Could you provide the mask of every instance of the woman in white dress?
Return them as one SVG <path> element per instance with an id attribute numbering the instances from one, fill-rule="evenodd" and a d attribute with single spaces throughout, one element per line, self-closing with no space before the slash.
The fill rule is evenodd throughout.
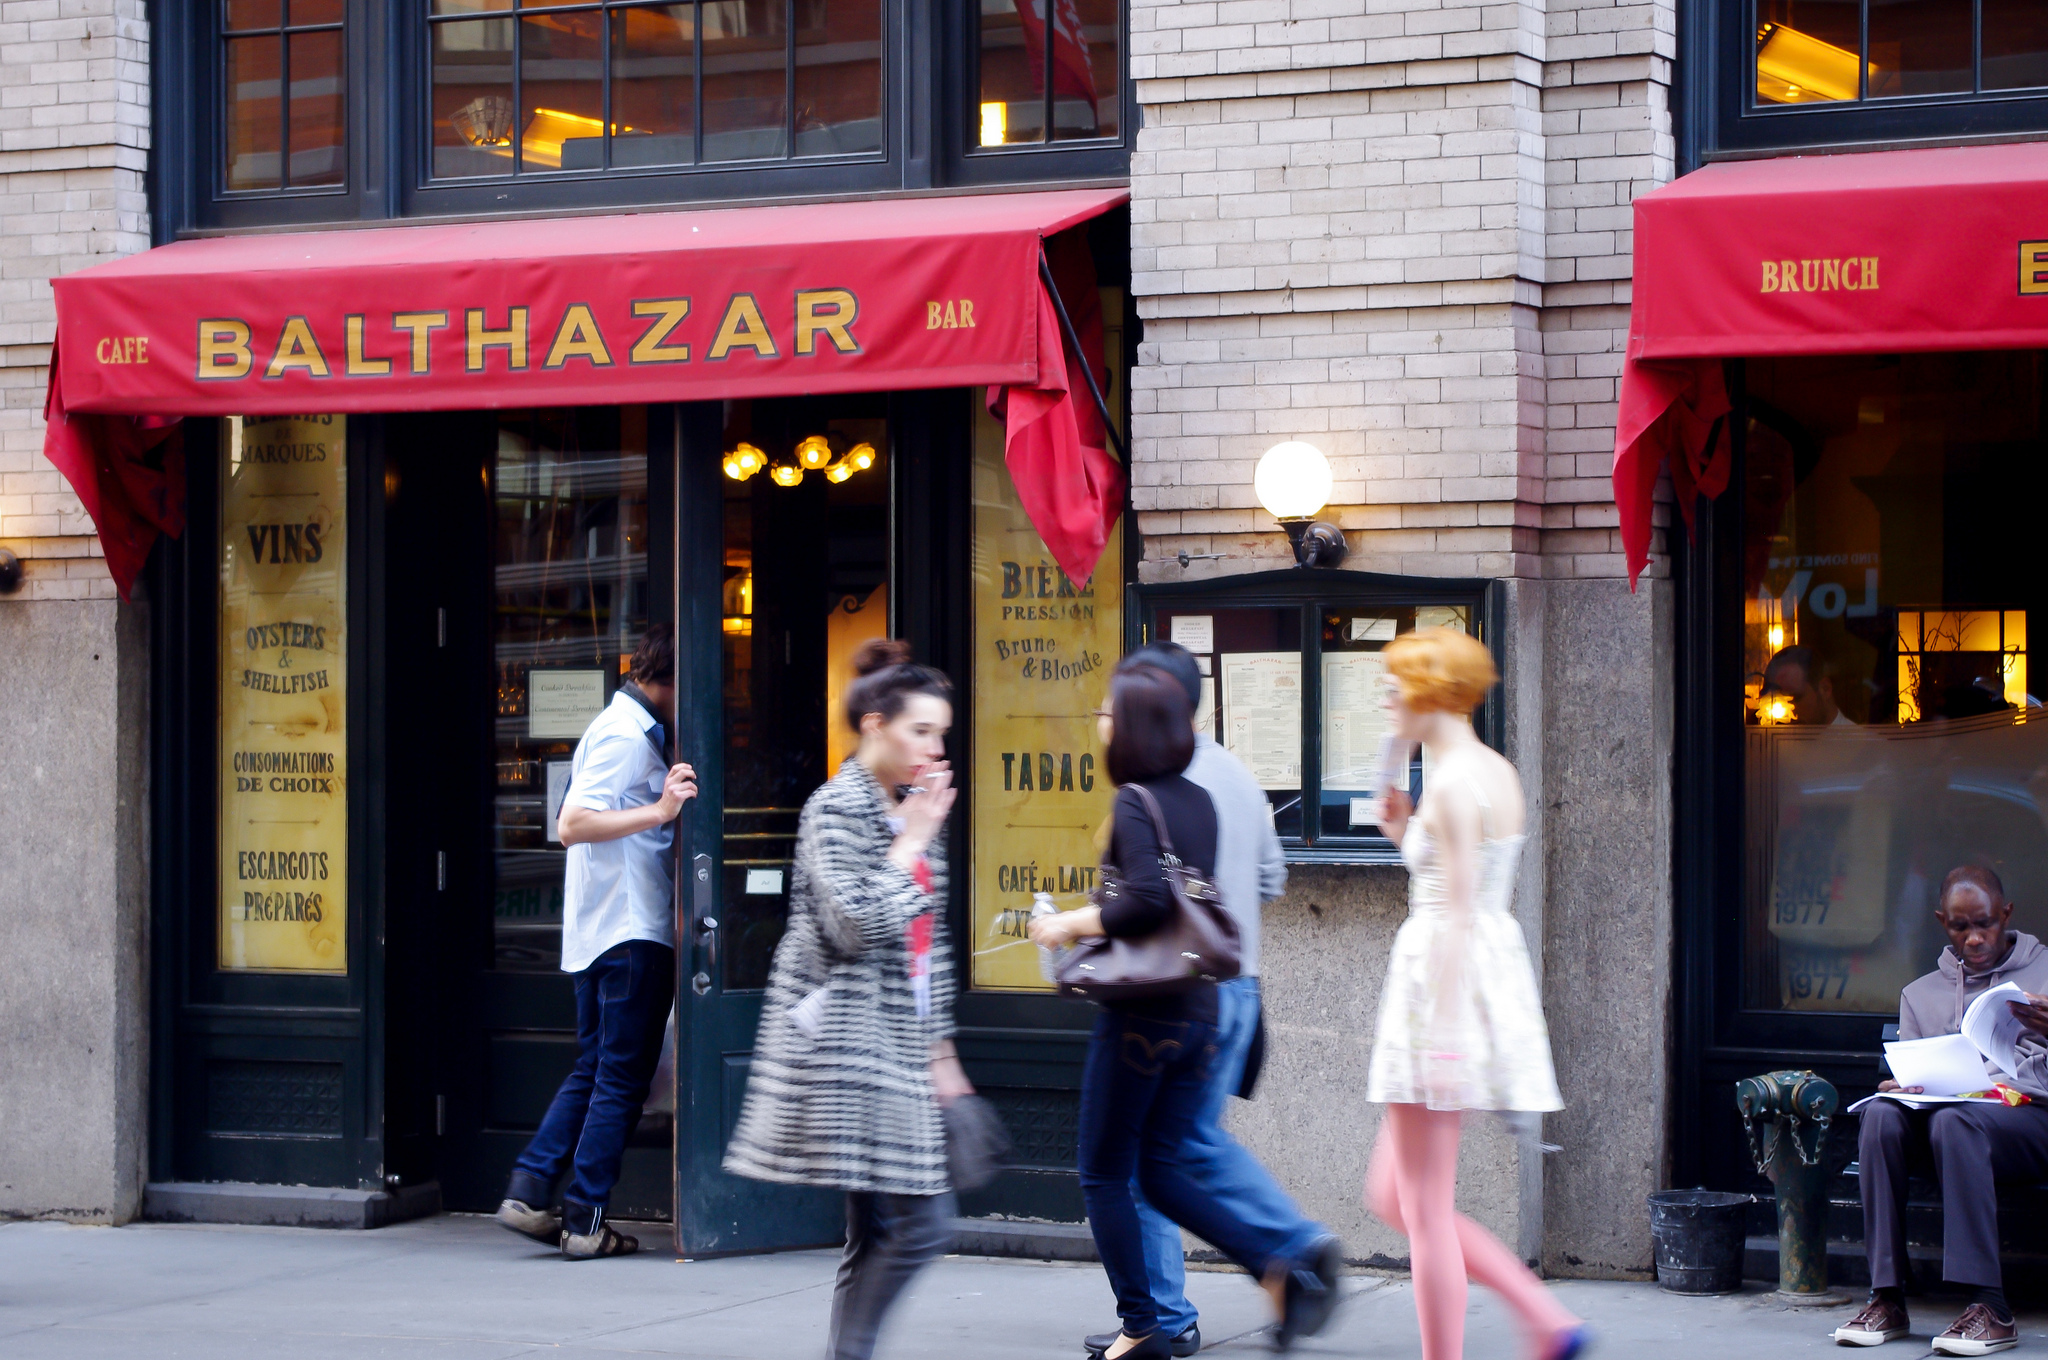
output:
<path id="1" fill-rule="evenodd" d="M 1410 1241 L 1412 1275 L 1425 1360 L 1460 1360 L 1468 1276 L 1499 1293 L 1521 1319 L 1533 1360 L 1571 1360 L 1587 1345 L 1588 1331 L 1496 1237 L 1453 1208 L 1462 1112 L 1468 1110 L 1543 1112 L 1560 1108 L 1542 1010 L 1523 936 L 1509 909 L 1524 824 L 1524 795 L 1513 765 L 1479 741 L 1469 718 L 1498 677 L 1488 650 L 1464 633 L 1439 629 L 1402 635 L 1387 647 L 1386 709 L 1393 734 L 1422 745 L 1430 759 L 1429 786 L 1419 813 L 1403 789 L 1384 789 L 1381 829 L 1399 847 L 1411 874 L 1411 906 L 1392 948 L 1370 1068 L 1368 1098 L 1388 1105 L 1367 1177 L 1365 1206 Z"/>

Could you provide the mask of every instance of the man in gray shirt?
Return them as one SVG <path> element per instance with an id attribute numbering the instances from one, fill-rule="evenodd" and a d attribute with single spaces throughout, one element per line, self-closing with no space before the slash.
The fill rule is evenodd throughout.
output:
<path id="1" fill-rule="evenodd" d="M 1184 1153 L 1192 1179 L 1233 1218 L 1262 1226 L 1291 1243 L 1286 1255 L 1318 1276 L 1335 1301 L 1342 1248 L 1327 1227 L 1306 1218 L 1264 1167 L 1220 1126 L 1225 1099 L 1241 1090 L 1247 1058 L 1260 1029 L 1259 951 L 1262 904 L 1283 894 L 1288 872 L 1265 794 L 1239 760 L 1198 728 L 1194 754 L 1184 776 L 1210 793 L 1218 815 L 1215 877 L 1222 903 L 1239 924 L 1242 960 L 1241 976 L 1218 986 L 1218 1053 L 1204 1107 Z M 1176 1356 L 1191 1356 L 1201 1345 L 1196 1311 L 1185 1295 L 1185 1262 L 1180 1229 L 1144 1202 L 1134 1181 L 1156 1314 Z M 1202 677 L 1193 655 L 1175 643 L 1152 643 L 1132 655 L 1160 666 L 1182 684 L 1199 713 Z M 1115 1331 L 1086 1338 L 1087 1350 L 1099 1356 L 1119 1335 Z"/>

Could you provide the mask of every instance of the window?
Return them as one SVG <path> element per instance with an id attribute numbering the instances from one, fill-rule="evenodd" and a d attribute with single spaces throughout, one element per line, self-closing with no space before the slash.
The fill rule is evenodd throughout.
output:
<path id="1" fill-rule="evenodd" d="M 558 5 L 522 0 L 432 0 L 429 33 L 432 177 L 450 179 L 878 154 L 883 146 L 882 10 L 880 0 L 704 0 L 683 4 Z"/>
<path id="2" fill-rule="evenodd" d="M 344 0 L 223 0 L 220 46 L 224 187 L 230 192 L 336 188 L 344 185 L 346 100 Z"/>
<path id="3" fill-rule="evenodd" d="M 2039 905 L 2048 893 L 2048 720 L 2029 655 L 2029 630 L 2048 618 L 2048 597 L 2029 510 L 2048 489 L 2039 454 L 2048 433 L 2048 356 L 2036 351 L 1748 361 L 1741 552 L 1742 688 L 1716 701 L 1740 709 L 1743 771 L 1742 1005 L 1760 1011 L 1895 1013 L 1900 986 L 1933 968 L 1946 940 L 1933 918 L 1939 886 L 1949 870 L 1968 864 L 1993 868 L 2018 906 L 2015 926 L 2040 930 Z"/>
<path id="4" fill-rule="evenodd" d="M 1276 827 L 1292 859 L 1346 863 L 1394 862 L 1399 856 L 1375 822 L 1385 727 L 1383 708 L 1384 648 L 1399 635 L 1421 629 L 1450 628 L 1487 640 L 1490 592 L 1485 582 L 1425 582 L 1367 574 L 1283 571 L 1212 582 L 1140 587 L 1146 640 L 1174 640 L 1194 653 L 1206 677 L 1197 725 L 1241 760 L 1267 794 Z M 1499 745 L 1500 704 L 1492 697 L 1474 718 L 1487 740 Z M 1419 753 L 1397 781 L 1419 797 L 1430 769 Z"/>
<path id="5" fill-rule="evenodd" d="M 1121 123 L 1121 15 L 1118 0 L 977 0 L 979 12 L 977 49 L 979 73 L 976 144 L 983 149 L 1011 145 L 1118 137 Z"/>
<path id="6" fill-rule="evenodd" d="M 1796 104 L 1965 94 L 2048 86 L 2048 6 L 2032 0 L 1928 0 L 1757 0 L 1754 97 L 1759 104 Z"/>

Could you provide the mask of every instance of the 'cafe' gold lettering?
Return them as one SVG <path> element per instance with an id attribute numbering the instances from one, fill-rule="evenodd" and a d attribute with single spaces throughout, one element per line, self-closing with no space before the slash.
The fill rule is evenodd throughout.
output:
<path id="1" fill-rule="evenodd" d="M 1761 262 L 1761 293 L 1783 293 L 1875 290 L 1879 288 L 1879 257 L 1846 257 L 1842 258 L 1765 260 Z"/>
<path id="2" fill-rule="evenodd" d="M 101 337 L 95 348 L 95 358 L 101 364 L 136 364 L 149 362 L 147 350 L 150 337 L 137 335 Z"/>
<path id="3" fill-rule="evenodd" d="M 568 304 L 551 329 L 533 329 L 529 307 L 392 312 L 380 336 L 367 313 L 344 316 L 339 334 L 320 334 L 307 316 L 286 317 L 273 337 L 259 337 L 249 320 L 235 317 L 206 317 L 197 323 L 196 364 L 200 380 L 277 379 L 296 372 L 312 378 L 381 378 L 401 371 L 418 377 L 432 373 L 432 335 L 450 329 L 463 340 L 463 372 L 527 371 L 534 356 L 542 369 L 556 370 L 578 360 L 594 368 L 613 367 L 620 352 L 588 304 Z M 782 355 L 855 354 L 862 350 L 853 330 L 859 318 L 859 298 L 846 288 L 795 290 L 782 326 L 764 298 L 734 293 L 715 314 L 706 313 L 702 359 L 717 362 L 737 355 L 774 360 Z M 623 351 L 626 366 L 691 362 L 694 348 L 682 334 L 686 319 L 694 320 L 690 298 L 632 300 L 629 309 L 637 324 Z M 115 337 L 100 342 L 102 363 L 146 362 L 145 337 Z M 961 302 L 967 319 L 945 321 L 945 326 L 972 325 L 972 303 Z"/>

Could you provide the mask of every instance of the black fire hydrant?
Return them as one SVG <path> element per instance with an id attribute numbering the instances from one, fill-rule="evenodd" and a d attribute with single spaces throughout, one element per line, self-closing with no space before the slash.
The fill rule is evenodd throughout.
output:
<path id="1" fill-rule="evenodd" d="M 1774 1184 L 1779 1230 L 1779 1302 L 1831 1307 L 1846 1300 L 1828 1289 L 1826 1244 L 1827 1174 L 1823 1154 L 1827 1131 L 1840 1102 L 1834 1086 L 1811 1071 L 1787 1070 L 1741 1080 L 1736 1085 L 1737 1103 L 1757 1170 Z"/>

